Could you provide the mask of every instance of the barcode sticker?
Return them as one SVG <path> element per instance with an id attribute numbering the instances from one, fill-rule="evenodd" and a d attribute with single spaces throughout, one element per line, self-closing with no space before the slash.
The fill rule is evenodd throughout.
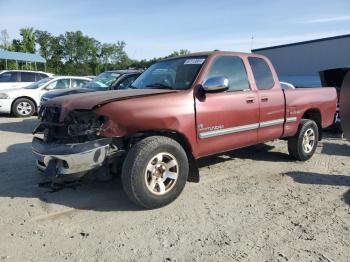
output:
<path id="1" fill-rule="evenodd" d="M 188 59 L 183 63 L 186 64 L 204 64 L 202 63 L 206 60 L 202 58 L 203 59 Z"/>

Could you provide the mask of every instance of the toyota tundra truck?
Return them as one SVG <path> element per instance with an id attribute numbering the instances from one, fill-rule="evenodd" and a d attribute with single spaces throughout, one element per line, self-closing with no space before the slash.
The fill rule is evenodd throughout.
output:
<path id="1" fill-rule="evenodd" d="M 307 161 L 315 152 L 318 142 L 322 137 L 322 129 L 332 124 L 336 110 L 337 95 L 335 88 L 305 88 L 282 90 L 275 71 L 270 61 L 262 55 L 231 52 L 215 51 L 197 53 L 163 60 L 152 65 L 136 80 L 128 90 L 109 91 L 69 95 L 56 98 L 44 103 L 41 123 L 33 132 L 32 150 L 36 158 L 37 167 L 55 183 L 72 179 L 77 179 L 87 174 L 121 173 L 123 189 L 132 202 L 144 208 L 157 208 L 168 204 L 176 199 L 184 188 L 187 181 L 199 182 L 197 159 L 204 157 L 277 139 L 287 140 L 290 157 L 300 161 Z"/>

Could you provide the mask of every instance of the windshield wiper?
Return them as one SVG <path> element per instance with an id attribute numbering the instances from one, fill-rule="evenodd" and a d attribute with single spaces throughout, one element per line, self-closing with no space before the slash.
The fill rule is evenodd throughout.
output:
<path id="1" fill-rule="evenodd" d="M 174 88 L 170 86 L 160 83 L 152 83 L 154 84 L 150 84 L 145 87 L 156 87 L 158 89 L 169 89 L 173 90 Z"/>

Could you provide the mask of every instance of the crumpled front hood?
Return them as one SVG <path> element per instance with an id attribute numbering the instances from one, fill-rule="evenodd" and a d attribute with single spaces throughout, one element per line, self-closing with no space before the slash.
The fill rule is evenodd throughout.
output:
<path id="1" fill-rule="evenodd" d="M 74 94 L 66 96 L 57 97 L 44 103 L 44 106 L 53 107 L 61 107 L 65 111 L 70 111 L 75 109 L 90 110 L 97 106 L 105 104 L 110 102 L 127 99 L 146 96 L 168 93 L 177 92 L 174 90 L 148 89 L 129 89 L 127 90 L 99 91 L 86 93 Z"/>

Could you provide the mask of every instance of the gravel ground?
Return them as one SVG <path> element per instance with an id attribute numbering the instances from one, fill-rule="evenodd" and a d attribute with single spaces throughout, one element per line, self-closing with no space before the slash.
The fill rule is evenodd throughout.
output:
<path id="1" fill-rule="evenodd" d="M 132 205 L 123 193 L 119 179 L 109 182 L 84 181 L 80 186 L 52 193 L 47 188 L 37 187 L 41 179 L 36 170 L 31 152 L 31 131 L 37 123 L 36 118 L 22 119 L 0 117 L 0 261 L 183 261 L 350 261 L 350 147 L 348 142 L 328 135 L 318 146 L 317 152 L 311 160 L 305 163 L 292 161 L 287 154 L 285 141 L 276 141 L 200 160 L 200 184 L 188 183 L 183 193 L 175 202 L 164 208 L 148 211 L 141 210 Z"/>

